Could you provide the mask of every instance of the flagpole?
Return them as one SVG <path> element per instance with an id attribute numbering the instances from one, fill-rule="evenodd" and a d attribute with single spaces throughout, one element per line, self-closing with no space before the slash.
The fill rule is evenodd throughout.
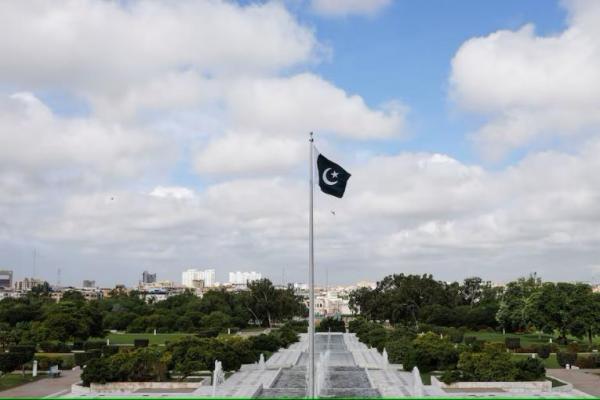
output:
<path id="1" fill-rule="evenodd" d="M 313 203 L 314 175 L 313 170 L 314 166 L 313 145 L 313 133 L 310 131 L 309 145 L 310 149 L 309 186 L 310 184 L 309 197 L 309 342 L 308 391 L 308 397 L 312 399 L 316 397 L 315 388 L 315 332 L 314 309 L 314 237 L 313 214 Z"/>

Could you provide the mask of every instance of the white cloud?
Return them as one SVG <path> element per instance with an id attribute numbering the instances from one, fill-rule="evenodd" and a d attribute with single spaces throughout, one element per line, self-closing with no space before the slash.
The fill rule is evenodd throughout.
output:
<path id="1" fill-rule="evenodd" d="M 116 124 L 104 123 L 84 118 L 62 118 L 54 115 L 50 109 L 31 93 L 21 92 L 0 99 L 0 165 L 4 171 L 14 170 L 24 173 L 69 177 L 74 175 L 97 174 L 118 178 L 136 177 L 152 164 L 157 164 L 153 158 L 160 152 L 167 161 L 170 151 L 169 146 L 158 138 L 150 134 Z"/>
<path id="2" fill-rule="evenodd" d="M 329 16 L 363 15 L 373 15 L 379 12 L 392 3 L 392 0 L 311 0 L 311 6 L 314 11 L 320 15 Z"/>
<path id="3" fill-rule="evenodd" d="M 288 169 L 297 165 L 306 154 L 299 141 L 285 138 L 265 137 L 249 133 L 243 134 L 232 133 L 214 140 L 202 148 L 195 156 L 195 168 L 199 174 L 219 174 L 223 175 L 234 174 L 241 174 L 266 173 L 270 175 L 286 173 Z"/>
<path id="4" fill-rule="evenodd" d="M 484 37 L 470 39 L 461 46 L 452 60 L 451 95 L 458 105 L 466 110 L 486 115 L 490 119 L 478 132 L 476 138 L 485 153 L 496 158 L 502 156 L 506 151 L 525 145 L 542 136 L 571 135 L 585 133 L 592 129 L 600 128 L 600 118 L 596 111 L 600 105 L 600 30 L 595 22 L 600 18 L 600 5 L 594 1 L 572 1 L 567 3 L 571 14 L 568 28 L 557 35 L 537 36 L 532 25 L 527 25 L 516 31 L 502 30 Z"/>
<path id="5" fill-rule="evenodd" d="M 316 129 L 355 139 L 383 138 L 402 135 L 404 133 L 407 108 L 399 103 L 390 103 L 376 110 L 370 109 L 359 95 L 352 95 L 313 74 L 304 73 L 287 78 L 281 78 L 242 80 L 235 83 L 228 89 L 227 98 L 234 122 L 237 127 L 254 128 L 271 133 L 280 134 L 305 134 Z"/>
<path id="6" fill-rule="evenodd" d="M 203 72 L 217 73 L 245 71 L 275 70 L 310 60 L 315 51 L 316 41 L 312 32 L 296 22 L 294 18 L 281 4 L 273 2 L 243 6 L 221 0 L 172 2 L 168 1 L 134 1 L 125 3 L 87 0 L 81 1 L 59 0 L 50 4 L 43 1 L 21 2 L 2 2 L 0 6 L 0 21 L 4 33 L 0 39 L 0 53 L 12 55 L 0 61 L 4 80 L 30 83 L 72 85 L 77 82 L 87 87 L 100 88 L 108 84 L 111 89 L 117 89 L 122 82 L 138 81 L 172 69 L 196 68 Z"/>

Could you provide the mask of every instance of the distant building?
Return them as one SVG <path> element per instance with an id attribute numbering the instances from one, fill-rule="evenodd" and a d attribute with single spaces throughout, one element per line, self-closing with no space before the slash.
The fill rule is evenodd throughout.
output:
<path id="1" fill-rule="evenodd" d="M 13 271 L 11 270 L 0 270 L 0 288 L 11 289 L 13 286 Z"/>
<path id="2" fill-rule="evenodd" d="M 255 271 L 247 272 L 235 271 L 237 272 L 229 272 L 229 283 L 236 285 L 247 285 L 248 282 L 259 280 L 263 277 L 261 274 Z"/>
<path id="3" fill-rule="evenodd" d="M 189 269 L 182 272 L 182 285 L 189 288 L 208 287 L 214 286 L 215 282 L 215 270 L 213 269 L 201 270 L 193 269 Z"/>
<path id="4" fill-rule="evenodd" d="M 83 280 L 83 284 L 82 287 L 85 288 L 95 288 L 96 286 L 96 281 L 94 280 Z"/>
<path id="5" fill-rule="evenodd" d="M 32 278 L 24 278 L 24 279 L 20 281 L 16 281 L 14 285 L 14 289 L 17 291 L 26 292 L 31 291 L 34 287 L 43 285 L 44 281 L 40 279 Z"/>
<path id="6" fill-rule="evenodd" d="M 144 271 L 142 274 L 142 284 L 151 284 L 156 282 L 157 278 L 157 274 L 155 273 L 153 274 L 147 271 Z"/>

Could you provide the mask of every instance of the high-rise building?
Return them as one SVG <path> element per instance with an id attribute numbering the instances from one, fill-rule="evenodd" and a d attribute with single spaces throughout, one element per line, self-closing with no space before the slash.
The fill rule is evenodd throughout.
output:
<path id="1" fill-rule="evenodd" d="M 12 288 L 13 284 L 13 271 L 11 270 L 0 270 L 0 287 L 3 288 L 8 289 Z"/>
<path id="2" fill-rule="evenodd" d="M 36 286 L 40 286 L 44 284 L 44 281 L 39 279 L 33 278 L 24 278 L 24 279 L 20 281 L 16 281 L 14 285 L 14 289 L 17 291 L 21 291 L 26 292 L 31 290 L 32 288 Z"/>
<path id="3" fill-rule="evenodd" d="M 215 282 L 215 270 L 213 269 L 202 270 L 194 269 L 189 269 L 182 272 L 182 285 L 186 287 L 192 288 L 205 287 L 210 287 L 214 286 Z"/>
<path id="4" fill-rule="evenodd" d="M 83 280 L 83 284 L 82 287 L 85 288 L 95 288 L 96 286 L 96 284 L 95 280 Z"/>
<path id="5" fill-rule="evenodd" d="M 148 284 L 155 283 L 157 274 L 155 273 L 153 274 L 147 271 L 144 271 L 142 275 L 142 284 Z"/>
<path id="6" fill-rule="evenodd" d="M 254 271 L 248 272 L 237 271 L 235 272 L 229 272 L 229 283 L 237 285 L 245 285 L 249 282 L 255 281 L 256 280 L 260 280 L 263 276 L 259 273 Z"/>

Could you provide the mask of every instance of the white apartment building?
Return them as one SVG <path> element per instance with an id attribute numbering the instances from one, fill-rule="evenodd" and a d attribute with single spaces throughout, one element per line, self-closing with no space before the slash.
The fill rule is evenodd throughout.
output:
<path id="1" fill-rule="evenodd" d="M 248 272 L 237 271 L 235 272 L 229 272 L 229 283 L 235 285 L 245 285 L 249 282 L 255 281 L 256 280 L 260 280 L 263 276 L 259 273 L 254 271 Z"/>
<path id="2" fill-rule="evenodd" d="M 193 288 L 199 287 L 199 285 L 206 287 L 210 287 L 214 286 L 215 282 L 215 270 L 213 269 L 202 270 L 194 269 L 189 269 L 182 272 L 182 284 L 184 287 Z"/>

